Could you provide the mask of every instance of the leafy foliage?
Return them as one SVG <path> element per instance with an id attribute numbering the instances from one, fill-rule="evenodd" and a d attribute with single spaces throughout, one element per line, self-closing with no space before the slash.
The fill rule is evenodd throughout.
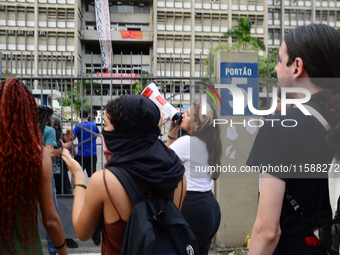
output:
<path id="1" fill-rule="evenodd" d="M 241 44 L 244 51 L 247 47 L 247 45 L 251 45 L 256 47 L 262 50 L 266 50 L 264 43 L 260 40 L 254 37 L 251 37 L 251 31 L 252 23 L 250 19 L 251 18 L 244 17 L 240 17 L 242 18 L 236 18 L 237 22 L 238 20 L 238 25 L 234 26 L 226 32 L 224 33 L 224 37 L 228 38 L 229 37 L 236 38 L 237 42 Z"/>
<path id="2" fill-rule="evenodd" d="M 91 107 L 87 102 L 86 98 L 83 98 L 83 100 L 79 99 L 76 99 L 76 95 L 74 95 L 73 98 L 73 107 L 77 112 L 78 114 L 81 110 L 81 104 L 83 101 L 83 109 L 89 111 L 90 111 Z M 67 97 L 63 99 L 63 106 L 71 106 L 72 102 L 71 90 L 68 90 L 67 93 Z M 61 98 L 57 98 L 59 105 L 61 105 Z"/>
<path id="3" fill-rule="evenodd" d="M 231 50 L 229 51 L 238 50 L 250 50 L 254 51 L 265 50 L 266 48 L 263 42 L 256 38 L 251 37 L 251 31 L 252 23 L 250 18 L 242 17 L 240 18 L 236 18 L 238 22 L 238 26 L 233 26 L 230 30 L 224 33 L 224 37 L 231 37 L 238 40 L 231 45 L 229 43 L 223 44 L 213 48 L 209 49 L 209 53 L 211 53 L 212 57 L 212 61 L 211 66 L 212 70 L 212 74 L 214 74 L 214 58 L 216 53 L 221 50 Z M 206 67 L 206 72 L 205 76 L 209 76 L 209 57 L 204 59 L 203 63 Z M 262 76 L 261 71 L 260 73 L 260 78 L 266 78 Z M 262 60 L 262 67 L 264 63 L 264 60 Z M 261 56 L 260 61 L 261 63 L 261 58 L 266 58 Z M 271 70 L 270 72 L 272 75 L 273 71 Z M 261 70 L 263 70 L 263 66 L 262 68 Z M 275 65 L 274 67 L 272 69 L 274 69 Z"/>
<path id="4" fill-rule="evenodd" d="M 91 80 L 85 79 L 84 78 L 82 82 L 83 88 L 83 94 L 87 93 L 85 92 L 91 90 Z M 81 86 L 81 80 L 77 80 L 77 82 L 75 82 L 74 91 L 77 96 L 80 96 Z M 101 90 L 101 83 L 95 82 L 93 80 L 92 85 L 92 87 L 94 91 L 97 90 Z M 91 75 L 91 73 L 87 73 L 86 76 L 86 77 L 90 77 Z"/>
<path id="5" fill-rule="evenodd" d="M 132 93 L 135 94 L 140 94 L 140 93 L 145 86 L 152 80 L 149 79 L 142 79 L 132 84 Z M 140 77 L 150 77 L 150 74 L 140 74 L 142 75 L 137 75 Z"/>
<path id="6" fill-rule="evenodd" d="M 221 50 L 228 50 L 232 51 L 237 50 L 242 50 L 244 45 L 243 43 L 235 42 L 231 45 L 229 43 L 223 44 L 220 45 L 210 49 L 209 50 L 208 52 L 211 53 L 212 57 L 212 61 L 211 65 L 212 71 L 212 77 L 214 74 L 214 60 L 215 54 Z M 208 57 L 203 60 L 203 65 L 206 66 L 206 71 L 205 76 L 208 77 L 209 75 L 209 57 Z M 257 46 L 251 45 L 250 46 L 252 51 L 259 51 L 259 49 Z M 263 77 L 262 77 L 260 74 L 260 78 L 265 78 Z M 265 60 L 265 57 L 261 57 L 264 58 Z"/>
<path id="7" fill-rule="evenodd" d="M 278 53 L 279 49 L 274 50 L 269 56 L 269 78 L 277 78 L 277 73 L 276 75 L 275 67 L 277 63 L 276 60 Z M 259 77 L 262 78 L 267 78 L 267 58 L 263 56 L 262 55 L 259 59 Z"/>

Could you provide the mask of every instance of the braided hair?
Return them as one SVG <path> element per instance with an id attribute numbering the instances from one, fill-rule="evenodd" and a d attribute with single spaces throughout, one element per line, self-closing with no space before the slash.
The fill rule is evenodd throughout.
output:
<path id="1" fill-rule="evenodd" d="M 41 134 L 43 134 L 45 129 L 46 123 L 51 121 L 51 117 L 53 113 L 53 110 L 50 108 L 46 106 L 40 106 L 38 107 L 39 111 L 39 127 Z"/>

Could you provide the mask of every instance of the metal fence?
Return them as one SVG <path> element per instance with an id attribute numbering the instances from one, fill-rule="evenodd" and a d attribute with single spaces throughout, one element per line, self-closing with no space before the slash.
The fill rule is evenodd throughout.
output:
<path id="1" fill-rule="evenodd" d="M 77 143 L 73 143 L 72 148 L 76 148 L 88 141 L 96 138 L 99 149 L 98 154 L 98 161 L 97 168 L 102 169 L 104 164 L 102 141 L 99 134 L 83 127 L 83 119 L 79 122 L 75 119 L 78 117 L 75 111 L 76 103 L 79 111 L 83 110 L 88 103 L 90 108 L 89 113 L 92 117 L 96 117 L 96 121 L 98 125 L 102 126 L 103 122 L 103 110 L 106 103 L 104 99 L 111 100 L 119 97 L 119 94 L 132 94 L 138 90 L 137 85 L 144 85 L 149 81 L 153 81 L 161 88 L 161 92 L 166 100 L 172 103 L 176 103 L 179 108 L 183 109 L 184 103 L 191 105 L 192 95 L 195 91 L 195 83 L 200 82 L 211 84 L 213 80 L 211 55 L 208 56 L 209 60 L 208 71 L 204 73 L 203 59 L 201 54 L 199 61 L 199 77 L 192 76 L 192 71 L 191 53 L 190 56 L 190 76 L 165 76 L 166 71 L 161 69 L 165 61 L 170 62 L 170 74 L 174 74 L 172 68 L 174 60 L 171 54 L 169 59 L 162 58 L 161 53 L 154 57 L 158 58 L 159 70 L 160 75 L 156 76 L 152 75 L 152 62 L 150 62 L 150 71 L 147 75 L 142 73 L 142 61 L 141 64 L 141 72 L 140 76 L 134 77 L 122 77 L 113 77 L 110 73 L 106 75 L 102 68 L 99 74 L 94 72 L 93 58 L 93 54 L 91 53 L 90 69 L 90 73 L 84 72 L 83 56 L 80 57 L 80 75 L 74 73 L 72 68 L 69 75 L 64 75 L 64 71 L 59 75 L 54 75 L 53 61 L 50 62 L 50 75 L 44 75 L 47 65 L 44 66 L 44 56 L 41 52 L 40 59 L 40 75 L 33 75 L 33 54 L 31 54 L 30 75 L 23 75 L 23 53 L 21 53 L 21 70 L 19 75 L 13 73 L 13 52 L 9 56 L 10 72 L 3 72 L 2 59 L 2 54 L 0 51 L 0 81 L 8 77 L 17 77 L 28 87 L 35 96 L 39 105 L 48 105 L 55 111 L 55 115 L 61 119 L 61 129 L 65 132 L 67 128 L 73 130 L 76 125 L 82 129 L 82 136 L 84 130 L 92 134 L 90 138 Z M 64 225 L 65 231 L 65 236 L 75 237 L 73 228 L 68 219 L 72 208 L 72 203 L 69 199 L 73 195 L 64 194 L 64 173 L 63 164 L 61 164 L 61 194 L 58 194 L 59 213 Z M 259 79 L 260 84 L 267 87 L 267 106 L 269 110 L 269 84 L 276 81 L 273 79 Z M 53 103 L 56 98 L 60 98 L 60 112 L 54 107 Z M 182 55 L 180 55 L 179 68 L 181 75 L 183 68 L 182 64 L 183 62 Z M 65 111 L 65 103 L 69 104 L 70 112 Z M 71 67 L 74 66 L 74 58 L 71 54 Z M 100 104 L 95 105 L 94 102 L 99 98 Z M 130 74 L 132 74 L 132 52 L 131 55 L 131 67 Z M 100 116 L 94 116 L 97 108 Z M 61 63 L 61 71 L 64 66 L 64 60 Z M 53 52 L 51 53 L 51 59 L 53 60 Z M 198 90 L 197 93 L 200 94 L 202 90 Z M 92 143 L 91 144 L 91 152 L 93 152 Z M 61 53 L 61 59 L 63 59 L 63 53 Z M 162 133 L 167 132 L 163 128 Z M 178 86 L 175 90 L 173 86 Z M 94 89 L 94 86 L 100 89 Z M 94 90 L 100 90 L 100 93 Z M 83 154 L 80 159 L 83 160 Z M 74 91 L 78 91 L 77 95 Z M 121 68 L 123 64 L 121 61 Z"/>

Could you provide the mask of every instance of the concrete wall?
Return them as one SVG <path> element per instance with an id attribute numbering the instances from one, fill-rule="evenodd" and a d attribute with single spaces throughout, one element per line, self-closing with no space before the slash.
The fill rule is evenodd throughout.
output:
<path id="1" fill-rule="evenodd" d="M 234 173 L 222 173 L 220 177 L 215 184 L 215 195 L 221 207 L 222 218 L 219 230 L 215 237 L 215 243 L 217 246 L 234 247 L 245 245 L 247 236 L 251 234 L 257 211 L 258 203 L 258 173 L 248 173 L 244 174 Z M 238 172 L 241 166 L 245 166 L 255 138 L 257 133 L 257 129 L 250 129 L 241 125 L 234 125 L 233 128 L 227 123 L 226 125 L 219 125 L 221 134 L 222 146 L 222 166 L 235 166 Z M 254 52 L 240 52 L 220 51 L 215 56 L 215 84 L 221 83 L 218 77 L 221 77 L 220 66 L 220 62 L 225 62 L 258 63 L 258 54 Z M 235 122 L 243 122 L 244 118 L 247 122 L 249 118 L 257 118 L 257 116 L 220 116 L 220 109 L 217 110 L 218 118 L 227 119 L 229 124 L 231 119 Z M 222 105 L 230 103 L 222 101 Z M 220 94 L 221 88 L 216 91 Z"/>

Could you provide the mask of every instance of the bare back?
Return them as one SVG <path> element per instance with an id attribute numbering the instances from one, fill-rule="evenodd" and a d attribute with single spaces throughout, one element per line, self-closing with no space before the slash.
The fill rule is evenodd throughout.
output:
<path id="1" fill-rule="evenodd" d="M 113 223 L 119 220 L 119 213 L 122 219 L 126 222 L 128 221 L 133 205 L 127 193 L 115 175 L 108 170 L 103 169 L 99 172 L 105 171 L 105 176 L 106 181 L 108 190 L 110 194 L 114 206 L 113 206 L 105 189 L 104 199 L 103 212 L 105 220 L 108 224 Z M 180 211 L 185 196 L 186 190 L 186 179 L 184 175 L 183 178 L 178 184 L 174 192 L 174 202 L 177 207 Z M 103 178 L 103 186 L 105 186 Z M 100 175 L 104 176 L 102 172 Z M 116 208 L 118 212 L 117 214 Z"/>

